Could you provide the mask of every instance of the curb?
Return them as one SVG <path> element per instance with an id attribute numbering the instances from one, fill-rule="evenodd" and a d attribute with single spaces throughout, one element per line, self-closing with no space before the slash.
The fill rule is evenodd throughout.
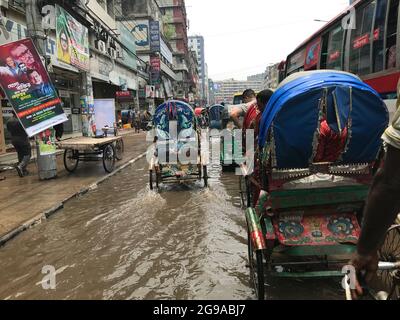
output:
<path id="1" fill-rule="evenodd" d="M 68 197 L 61 202 L 33 218 L 25 222 L 18 227 L 11 231 L 0 237 L 0 247 L 4 246 L 7 242 L 19 235 L 21 233 L 45 221 L 54 214 L 61 209 L 63 209 L 64 205 L 69 201 L 80 196 L 84 195 L 89 192 L 96 189 L 99 185 L 103 183 L 107 180 L 120 172 L 126 168 L 134 164 L 141 159 L 145 157 L 147 153 L 146 152 L 129 161 L 116 169 L 111 173 L 105 176 L 98 180 L 94 183 L 89 186 L 84 188 L 72 195 Z"/>

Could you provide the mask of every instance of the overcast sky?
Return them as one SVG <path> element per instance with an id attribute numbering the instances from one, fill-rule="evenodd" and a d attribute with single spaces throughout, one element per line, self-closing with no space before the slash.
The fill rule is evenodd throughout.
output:
<path id="1" fill-rule="evenodd" d="M 264 72 L 268 64 L 282 61 L 303 41 L 324 25 L 324 23 L 312 21 L 316 19 L 323 20 L 330 20 L 348 7 L 349 0 L 220 0 L 186 0 L 189 23 L 189 35 L 202 35 L 205 39 L 205 53 L 209 71 L 209 77 L 214 80 L 222 80 L 230 78 L 243 79 L 250 75 Z"/>

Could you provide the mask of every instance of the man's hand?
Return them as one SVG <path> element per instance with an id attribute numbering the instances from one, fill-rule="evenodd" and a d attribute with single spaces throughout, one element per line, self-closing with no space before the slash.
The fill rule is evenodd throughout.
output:
<path id="1" fill-rule="evenodd" d="M 355 301 L 364 294 L 360 281 L 364 281 L 366 284 L 370 283 L 373 278 L 376 274 L 378 270 L 379 259 L 377 253 L 368 255 L 364 255 L 356 254 L 350 262 L 349 264 L 355 267 L 357 275 L 355 287 L 355 290 L 352 290 L 352 297 Z"/>

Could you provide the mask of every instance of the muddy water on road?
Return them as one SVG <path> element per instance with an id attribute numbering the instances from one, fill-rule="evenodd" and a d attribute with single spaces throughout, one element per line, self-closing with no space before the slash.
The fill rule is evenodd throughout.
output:
<path id="1" fill-rule="evenodd" d="M 219 165 L 210 165 L 209 172 L 211 177 L 209 189 L 204 189 L 201 182 L 190 185 L 176 185 L 163 187 L 160 194 L 150 191 L 148 184 L 147 164 L 144 158 L 133 166 L 118 174 L 88 194 L 69 202 L 64 209 L 46 222 L 22 234 L 0 249 L 0 299 L 207 299 L 238 299 L 243 300 L 254 299 L 247 264 L 247 237 L 244 214 L 240 204 L 238 178 L 232 173 L 222 175 Z M 284 281 L 268 289 L 269 299 L 331 299 L 342 298 L 339 281 Z M 48 284 L 42 270 L 43 266 L 53 266 L 56 270 L 56 290 L 44 290 L 42 284 Z"/>

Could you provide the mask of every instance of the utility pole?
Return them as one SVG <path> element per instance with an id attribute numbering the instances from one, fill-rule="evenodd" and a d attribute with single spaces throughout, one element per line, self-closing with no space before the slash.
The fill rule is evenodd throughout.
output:
<path id="1" fill-rule="evenodd" d="M 25 0 L 25 8 L 27 27 L 27 31 L 28 35 L 33 41 L 38 51 L 47 70 L 45 54 L 46 52 L 46 36 L 44 30 L 42 26 L 42 17 L 39 10 L 38 0 Z M 51 154 L 41 155 L 39 142 L 41 138 L 37 135 L 35 139 L 36 143 L 37 159 L 39 179 L 42 180 L 46 180 L 54 178 L 57 176 L 57 168 L 56 153 Z M 54 137 L 54 131 L 53 134 Z"/>

